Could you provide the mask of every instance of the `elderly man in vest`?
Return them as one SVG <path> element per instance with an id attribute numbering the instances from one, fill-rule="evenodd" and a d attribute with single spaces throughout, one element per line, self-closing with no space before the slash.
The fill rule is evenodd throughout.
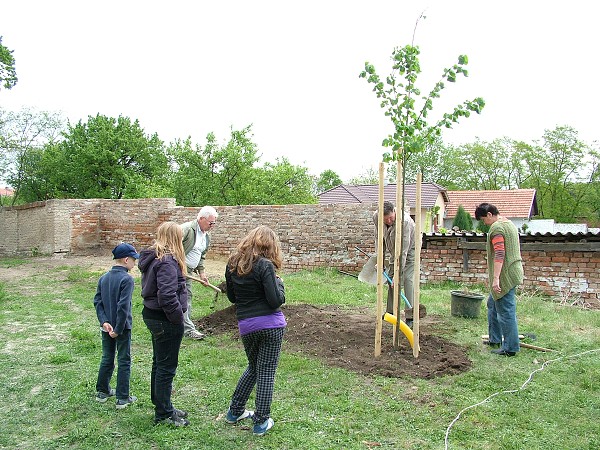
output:
<path id="1" fill-rule="evenodd" d="M 208 283 L 208 279 L 205 273 L 204 263 L 206 254 L 210 244 L 210 231 L 214 226 L 219 215 L 214 208 L 210 206 L 205 206 L 200 209 L 196 219 L 181 225 L 183 233 L 183 245 L 188 273 L 197 273 L 199 278 L 205 283 Z M 194 324 L 191 319 L 192 301 L 192 280 L 188 279 L 186 281 L 188 296 L 188 308 L 184 315 L 184 335 L 189 338 L 198 340 L 203 339 L 205 335 L 197 331 Z"/>
<path id="2" fill-rule="evenodd" d="M 520 349 L 516 313 L 516 303 L 515 292 L 518 285 L 522 284 L 524 276 L 518 231 L 513 223 L 500 215 L 496 206 L 488 203 L 482 203 L 475 209 L 475 217 L 490 228 L 487 234 L 487 259 L 490 294 L 487 302 L 488 312 L 489 346 L 500 347 L 491 351 L 492 353 L 503 356 L 514 356 Z"/>

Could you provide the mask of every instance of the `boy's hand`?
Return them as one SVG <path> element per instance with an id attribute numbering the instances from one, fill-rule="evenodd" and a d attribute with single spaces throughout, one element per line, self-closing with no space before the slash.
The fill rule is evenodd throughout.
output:
<path id="1" fill-rule="evenodd" d="M 109 335 L 111 338 L 115 338 L 119 336 L 116 332 L 112 331 L 111 332 L 110 330 Z"/>
<path id="2" fill-rule="evenodd" d="M 107 322 L 104 322 L 102 325 L 103 330 L 108 333 L 111 334 L 109 333 L 113 332 L 113 328 L 111 324 Z"/>

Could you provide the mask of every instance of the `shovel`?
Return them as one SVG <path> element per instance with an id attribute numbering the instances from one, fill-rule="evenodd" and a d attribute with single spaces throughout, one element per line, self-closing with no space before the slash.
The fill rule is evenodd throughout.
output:
<path id="1" fill-rule="evenodd" d="M 377 283 L 377 269 L 376 271 L 377 258 L 376 256 L 372 256 L 360 249 L 361 248 L 356 247 L 356 249 L 369 256 L 369 259 L 361 271 L 358 276 L 359 281 L 374 285 L 378 284 Z M 391 287 L 393 280 L 389 276 L 386 270 L 382 271 L 384 276 L 387 280 Z M 401 291 L 400 293 L 401 296 L 408 306 L 408 307 L 412 309 L 412 306 L 405 296 Z"/>
<path id="2" fill-rule="evenodd" d="M 218 293 L 222 293 L 222 290 L 218 287 L 213 285 L 208 282 L 205 283 L 204 281 L 199 278 L 189 275 L 187 275 L 187 278 L 199 282 L 205 286 L 206 287 L 208 287 L 212 289 L 216 292 Z"/>

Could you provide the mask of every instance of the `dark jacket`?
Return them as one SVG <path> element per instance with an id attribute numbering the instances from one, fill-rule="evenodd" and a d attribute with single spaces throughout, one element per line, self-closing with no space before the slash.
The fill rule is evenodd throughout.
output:
<path id="1" fill-rule="evenodd" d="M 98 282 L 97 289 L 93 302 L 95 307 L 98 319 L 101 325 L 106 322 L 110 323 L 115 333 L 122 334 L 124 330 L 132 329 L 132 296 L 134 288 L 134 280 L 128 273 L 127 268 L 120 266 L 113 266 L 111 270 L 100 277 Z"/>
<path id="2" fill-rule="evenodd" d="M 285 303 L 285 293 L 283 281 L 280 278 L 276 277 L 275 268 L 272 262 L 265 258 L 261 258 L 254 263 L 251 273 L 241 277 L 234 272 L 231 272 L 227 266 L 225 275 L 227 286 L 227 295 L 230 301 L 236 305 L 236 315 L 238 320 L 271 314 L 280 310 L 280 306 Z"/>
<path id="3" fill-rule="evenodd" d="M 138 266 L 142 274 L 142 294 L 144 307 L 156 311 L 162 311 L 171 323 L 179 324 L 183 323 L 183 314 L 187 309 L 187 291 L 184 277 L 178 263 L 172 255 L 165 255 L 161 260 L 157 259 L 154 249 L 149 249 L 141 251 Z"/>

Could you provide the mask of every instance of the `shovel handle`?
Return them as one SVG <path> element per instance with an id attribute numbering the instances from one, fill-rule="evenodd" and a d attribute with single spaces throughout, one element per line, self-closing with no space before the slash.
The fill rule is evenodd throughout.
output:
<path id="1" fill-rule="evenodd" d="M 359 246 L 355 246 L 355 249 L 359 251 L 369 257 L 371 257 L 371 255 L 358 247 Z"/>
<path id="2" fill-rule="evenodd" d="M 216 286 L 213 285 L 208 282 L 205 282 L 199 278 L 189 275 L 187 275 L 187 278 L 199 282 L 205 286 L 210 288 L 217 292 L 218 293 L 222 293 L 221 289 Z"/>

